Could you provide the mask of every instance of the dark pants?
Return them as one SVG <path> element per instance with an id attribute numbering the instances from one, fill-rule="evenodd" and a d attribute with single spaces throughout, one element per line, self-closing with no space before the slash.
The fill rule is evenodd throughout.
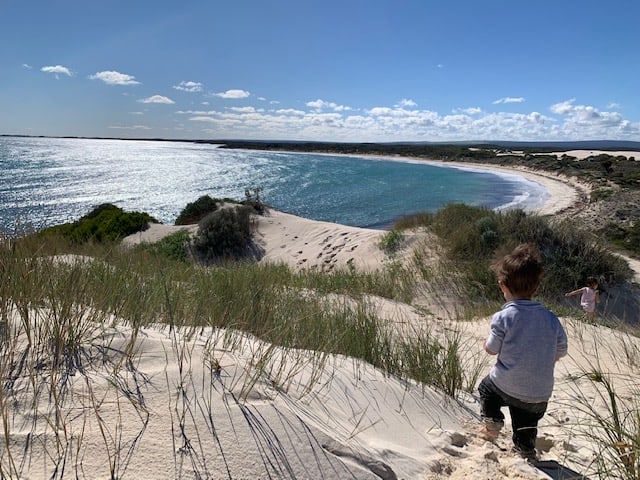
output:
<path id="1" fill-rule="evenodd" d="M 548 402 L 532 403 L 527 403 L 510 396 L 499 389 L 487 375 L 481 382 L 478 388 L 481 400 L 481 416 L 499 423 L 503 422 L 504 416 L 500 408 L 508 406 L 511 418 L 513 433 L 512 439 L 515 447 L 524 452 L 529 452 L 535 449 L 538 422 L 545 414 Z"/>

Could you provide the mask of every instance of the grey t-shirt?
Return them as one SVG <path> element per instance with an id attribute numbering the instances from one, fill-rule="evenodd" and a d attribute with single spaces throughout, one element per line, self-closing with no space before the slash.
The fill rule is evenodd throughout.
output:
<path id="1" fill-rule="evenodd" d="M 554 381 L 554 367 L 557 359 L 567 354 L 567 337 L 565 331 L 557 317 L 540 303 L 532 300 L 514 300 L 504 304 L 501 310 L 493 315 L 488 339 L 486 345 L 489 350 L 497 354 L 496 364 L 492 367 L 489 374 L 495 385 L 501 390 L 511 396 L 528 403 L 545 402 L 551 397 Z"/>

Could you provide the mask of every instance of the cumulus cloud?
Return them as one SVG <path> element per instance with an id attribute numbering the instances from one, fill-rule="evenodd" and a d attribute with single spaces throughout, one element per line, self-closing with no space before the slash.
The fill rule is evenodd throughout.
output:
<path id="1" fill-rule="evenodd" d="M 241 99 L 246 98 L 250 96 L 250 92 L 239 89 L 231 89 L 224 92 L 216 93 L 215 96 L 226 99 Z"/>
<path id="2" fill-rule="evenodd" d="M 281 115 L 287 115 L 302 116 L 306 114 L 306 112 L 301 110 L 293 109 L 279 109 L 274 112 Z"/>
<path id="3" fill-rule="evenodd" d="M 139 100 L 139 102 L 147 104 L 174 104 L 175 102 L 169 98 L 165 96 L 159 95 L 153 95 L 153 96 L 142 99 Z"/>
<path id="4" fill-rule="evenodd" d="M 215 118 L 207 116 L 194 116 L 189 118 L 190 121 L 203 122 L 215 122 L 216 120 Z"/>
<path id="5" fill-rule="evenodd" d="M 461 113 L 469 115 L 477 115 L 482 113 L 482 109 L 478 107 L 467 107 L 469 108 L 454 109 L 453 112 L 457 114 L 457 113 Z"/>
<path id="6" fill-rule="evenodd" d="M 190 81 L 181 81 L 180 84 L 173 86 L 174 89 L 182 91 L 191 92 L 198 92 L 202 91 L 203 86 L 202 83 Z"/>
<path id="7" fill-rule="evenodd" d="M 494 101 L 493 104 L 498 104 L 517 103 L 521 103 L 525 101 L 525 97 L 504 97 Z"/>
<path id="8" fill-rule="evenodd" d="M 418 104 L 414 101 L 410 99 L 401 99 L 396 106 L 401 107 L 416 107 L 417 105 Z"/>
<path id="9" fill-rule="evenodd" d="M 217 113 L 217 112 L 213 110 L 207 111 L 195 110 L 191 110 L 183 111 L 181 110 L 176 112 L 177 114 L 198 115 L 211 115 Z"/>
<path id="10" fill-rule="evenodd" d="M 57 66 L 45 66 L 41 68 L 42 72 L 55 74 L 57 78 L 58 73 L 59 74 L 63 74 L 68 76 L 72 76 L 72 74 L 70 70 L 66 67 L 59 65 L 55 65 Z"/>
<path id="11" fill-rule="evenodd" d="M 319 99 L 312 101 L 306 103 L 306 106 L 316 109 L 318 111 L 325 110 L 329 109 L 338 112 L 351 110 L 351 108 L 343 105 L 339 105 L 333 102 L 329 102 Z"/>
<path id="12" fill-rule="evenodd" d="M 572 100 L 550 106 L 554 113 L 546 114 L 535 111 L 522 113 L 502 112 L 486 112 L 477 107 L 454 109 L 451 114 L 444 115 L 432 110 L 379 105 L 367 110 L 336 111 L 337 104 L 319 99 L 306 103 L 306 109 L 284 108 L 264 109 L 255 107 L 227 108 L 219 110 L 192 110 L 178 112 L 187 115 L 190 123 L 197 126 L 199 132 L 220 138 L 231 137 L 254 139 L 276 138 L 294 140 L 379 142 L 408 140 L 449 141 L 476 139 L 509 139 L 522 141 L 609 138 L 637 138 L 640 134 L 640 124 L 624 120 L 616 113 L 600 111 L 592 107 L 577 104 Z"/>
<path id="13" fill-rule="evenodd" d="M 573 103 L 575 102 L 575 99 L 576 98 L 557 103 L 552 105 L 550 109 L 554 113 L 561 115 L 570 114 L 574 109 Z"/>
<path id="14" fill-rule="evenodd" d="M 140 84 L 133 76 L 115 71 L 102 71 L 88 77 L 93 80 L 100 80 L 109 85 L 136 85 Z"/>
<path id="15" fill-rule="evenodd" d="M 123 130 L 134 130 L 132 131 L 139 130 L 150 130 L 152 129 L 148 126 L 144 125 L 134 125 L 124 126 L 115 125 L 107 127 L 110 129 Z"/>
<path id="16" fill-rule="evenodd" d="M 257 109 L 253 107 L 249 106 L 245 107 L 232 107 L 227 110 L 229 110 L 234 112 L 243 113 L 252 113 L 256 112 L 263 111 L 263 109 Z"/>
<path id="17" fill-rule="evenodd" d="M 601 111 L 595 107 L 587 105 L 575 105 L 575 99 L 571 99 L 563 102 L 557 103 L 551 106 L 552 112 L 565 117 L 565 125 L 569 127 L 574 126 L 579 126 L 584 128 L 625 127 L 629 124 L 619 113 L 613 112 Z"/>

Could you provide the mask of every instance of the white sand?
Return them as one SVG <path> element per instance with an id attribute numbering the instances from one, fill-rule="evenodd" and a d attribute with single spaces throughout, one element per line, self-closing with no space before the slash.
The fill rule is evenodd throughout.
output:
<path id="1" fill-rule="evenodd" d="M 597 150 L 569 150 L 571 151 L 557 152 L 552 152 L 551 155 L 556 155 L 560 157 L 564 155 L 575 157 L 576 159 L 581 160 L 591 156 L 596 156 L 602 154 L 607 154 L 613 156 L 623 156 L 628 158 L 633 157 L 637 160 L 640 160 L 640 151 L 619 151 Z"/>
<path id="2" fill-rule="evenodd" d="M 0 460 L 8 477 L 33 478 L 111 478 L 148 479 L 427 479 L 549 479 L 509 451 L 509 420 L 499 442 L 507 451 L 478 437 L 477 402 L 470 394 L 455 401 L 432 389 L 402 382 L 361 362 L 339 356 L 321 357 L 311 352 L 275 349 L 245 334 L 206 328 L 190 336 L 160 326 L 142 330 L 135 342 L 131 362 L 121 362 L 132 333 L 125 326 L 99 332 L 90 354 L 95 355 L 84 372 L 68 377 L 63 396 L 51 398 L 47 386 L 36 396 L 26 376 L 17 379 L 13 389 L 19 392 L 6 420 L 7 446 L 0 447 Z M 640 341 L 599 327 L 575 324 L 564 318 L 570 338 L 570 357 L 561 361 L 556 369 L 556 388 L 547 414 L 539 426 L 539 446 L 542 456 L 593 476 L 596 444 L 582 433 L 591 421 L 578 407 L 592 404 L 600 413 L 607 410 L 601 384 L 591 382 L 583 373 L 598 370 L 611 373 L 616 386 L 626 397 L 636 383 L 640 361 Z M 275 211 L 260 220 L 257 239 L 266 252 L 263 261 L 283 262 L 295 267 L 328 269 L 351 264 L 359 268 L 375 268 L 386 261 L 376 245 L 383 232 L 312 221 Z M 482 341 L 488 333 L 489 318 L 459 323 L 446 322 L 427 308 L 421 309 L 379 298 L 365 299 L 399 336 L 425 331 L 445 336 L 454 329 L 462 331 L 466 361 L 488 371 L 491 359 L 482 352 Z M 545 211 L 565 208 L 578 197 L 577 187 L 545 176 L 521 173 L 545 185 L 553 195 Z M 154 225 L 146 232 L 132 236 L 125 243 L 153 241 L 181 227 Z M 576 399 L 585 396 L 583 405 Z"/>

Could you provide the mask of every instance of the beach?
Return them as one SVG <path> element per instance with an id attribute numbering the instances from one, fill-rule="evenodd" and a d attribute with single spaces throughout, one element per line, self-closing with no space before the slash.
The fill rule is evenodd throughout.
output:
<path id="1" fill-rule="evenodd" d="M 243 332 L 205 327 L 195 333 L 160 325 L 144 329 L 133 338 L 131 329 L 115 320 L 92 342 L 109 346 L 102 359 L 85 372 L 69 377 L 64 397 L 57 402 L 55 416 L 65 418 L 64 431 L 51 427 L 51 403 L 31 397 L 29 384 L 25 384 L 20 407 L 6 425 L 10 452 L 24 479 L 54 477 L 63 457 L 68 475 L 83 478 L 278 479 L 550 479 L 510 450 L 510 417 L 498 442 L 486 442 L 479 434 L 477 393 L 463 393 L 456 400 L 437 390 L 390 376 L 363 362 L 338 355 L 320 355 L 316 352 L 278 348 Z M 555 373 L 556 386 L 546 415 L 539 425 L 537 446 L 542 459 L 555 461 L 574 471 L 594 475 L 599 446 L 593 438 L 593 416 L 589 406 L 606 416 L 609 407 L 607 394 L 588 372 L 601 371 L 610 375 L 617 392 L 625 398 L 633 398 L 640 355 L 640 339 L 602 327 L 561 318 L 569 336 L 570 355 L 558 363 Z M 265 252 L 260 262 L 283 263 L 293 268 L 330 271 L 336 268 L 379 269 L 389 260 L 377 245 L 385 232 L 310 220 L 273 210 L 257 219 L 255 240 Z M 448 308 L 435 302 L 421 308 L 374 296 L 361 299 L 398 338 L 426 333 L 442 338 L 457 331 L 464 345 L 465 361 L 486 374 L 492 362 L 481 346 L 488 333 L 490 316 L 458 323 Z M 545 186 L 550 196 L 540 213 L 551 214 L 565 211 L 581 200 L 589 189 L 566 180 L 520 169 L 516 173 Z M 194 231 L 198 227 L 152 224 L 148 230 L 125 238 L 124 245 L 155 241 L 179 229 Z M 409 238 L 401 255 L 409 256 L 415 238 Z M 119 357 L 125 351 L 133 353 L 125 368 Z M 340 304 L 352 299 L 334 298 Z"/>

